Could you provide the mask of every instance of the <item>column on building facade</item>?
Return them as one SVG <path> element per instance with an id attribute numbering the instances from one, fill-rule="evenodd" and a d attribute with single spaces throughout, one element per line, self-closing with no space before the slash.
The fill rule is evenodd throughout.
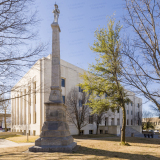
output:
<path id="1" fill-rule="evenodd" d="M 111 126 L 111 117 L 108 117 L 108 126 Z"/>
<path id="2" fill-rule="evenodd" d="M 26 87 L 26 97 L 25 95 L 26 101 L 26 133 L 29 133 L 29 87 L 30 86 Z"/>
<path id="3" fill-rule="evenodd" d="M 20 102 L 20 112 L 19 110 L 20 118 L 20 125 L 22 125 L 22 107 L 23 109 L 22 104 L 22 91 L 20 91 L 20 98 L 19 96 Z"/>
<path id="4" fill-rule="evenodd" d="M 16 125 L 16 121 L 17 117 L 16 112 L 17 108 L 16 110 L 17 103 L 16 102 L 16 95 L 14 95 L 14 106 L 15 104 L 14 111 L 14 125 Z"/>
<path id="5" fill-rule="evenodd" d="M 36 81 L 34 81 L 33 84 L 33 124 L 37 123 L 36 122 Z"/>
<path id="6" fill-rule="evenodd" d="M 17 101 L 17 120 L 16 125 L 19 125 L 19 94 L 17 92 L 17 99 L 16 97 Z"/>
<path id="7" fill-rule="evenodd" d="M 29 85 L 28 88 L 28 124 L 31 124 L 31 85 Z"/>
<path id="8" fill-rule="evenodd" d="M 15 118 L 14 111 L 15 107 L 14 106 L 14 97 L 12 95 L 11 100 L 11 110 L 12 108 L 11 113 L 12 113 L 11 116 L 12 117 L 11 120 L 12 124 L 11 122 L 12 127 L 11 125 L 12 131 L 13 132 L 14 118 Z"/>
<path id="9" fill-rule="evenodd" d="M 26 125 L 26 113 L 27 115 L 26 108 L 26 89 L 24 89 L 23 94 L 23 124 Z"/>

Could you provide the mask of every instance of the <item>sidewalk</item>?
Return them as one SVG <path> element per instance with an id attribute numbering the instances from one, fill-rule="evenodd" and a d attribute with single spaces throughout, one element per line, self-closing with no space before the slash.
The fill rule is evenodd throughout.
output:
<path id="1" fill-rule="evenodd" d="M 22 146 L 29 145 L 34 145 L 34 143 L 17 143 L 4 139 L 0 139 L 0 148 L 14 147 Z"/>

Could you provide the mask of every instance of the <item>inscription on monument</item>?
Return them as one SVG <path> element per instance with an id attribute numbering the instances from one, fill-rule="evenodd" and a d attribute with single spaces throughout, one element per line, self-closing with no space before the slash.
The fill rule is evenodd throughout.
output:
<path id="1" fill-rule="evenodd" d="M 53 124 L 49 124 L 48 127 L 49 130 L 57 130 L 58 128 L 58 123 L 51 123 Z"/>

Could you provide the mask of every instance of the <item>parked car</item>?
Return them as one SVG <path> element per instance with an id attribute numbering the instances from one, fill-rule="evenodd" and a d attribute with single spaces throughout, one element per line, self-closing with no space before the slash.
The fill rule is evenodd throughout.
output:
<path id="1" fill-rule="evenodd" d="M 150 130 L 148 131 L 143 131 L 144 137 L 147 138 L 145 137 L 151 138 L 149 137 L 153 138 L 155 133 L 154 134 L 154 130 Z"/>

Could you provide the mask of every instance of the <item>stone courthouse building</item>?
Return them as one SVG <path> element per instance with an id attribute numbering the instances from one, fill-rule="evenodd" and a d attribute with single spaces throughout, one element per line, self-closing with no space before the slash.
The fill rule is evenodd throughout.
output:
<path id="1" fill-rule="evenodd" d="M 44 103 L 48 101 L 50 92 L 51 80 L 51 55 L 47 56 L 49 57 L 44 57 L 38 60 L 35 64 L 24 76 L 12 89 L 11 93 L 12 119 L 12 131 L 17 132 L 24 132 L 24 134 L 28 133 L 31 135 L 40 135 L 41 128 L 45 120 L 45 105 Z M 78 88 L 78 84 L 84 81 L 78 76 L 84 73 L 84 70 L 65 61 L 61 59 L 60 63 L 61 65 L 62 95 L 64 103 L 67 95 L 70 90 L 74 87 Z M 126 125 L 131 128 L 137 131 L 141 132 L 142 108 L 142 99 L 137 97 L 136 97 L 134 93 L 128 91 L 129 97 L 132 102 L 126 105 Z M 105 116 L 100 125 L 99 129 L 99 133 L 110 133 L 120 135 L 120 129 L 122 125 L 122 109 L 113 113 L 112 111 L 108 111 Z M 81 130 L 83 134 L 96 134 L 96 124 L 91 122 Z M 73 124 L 69 124 L 70 131 L 72 135 L 78 134 L 78 130 L 76 128 Z"/>

